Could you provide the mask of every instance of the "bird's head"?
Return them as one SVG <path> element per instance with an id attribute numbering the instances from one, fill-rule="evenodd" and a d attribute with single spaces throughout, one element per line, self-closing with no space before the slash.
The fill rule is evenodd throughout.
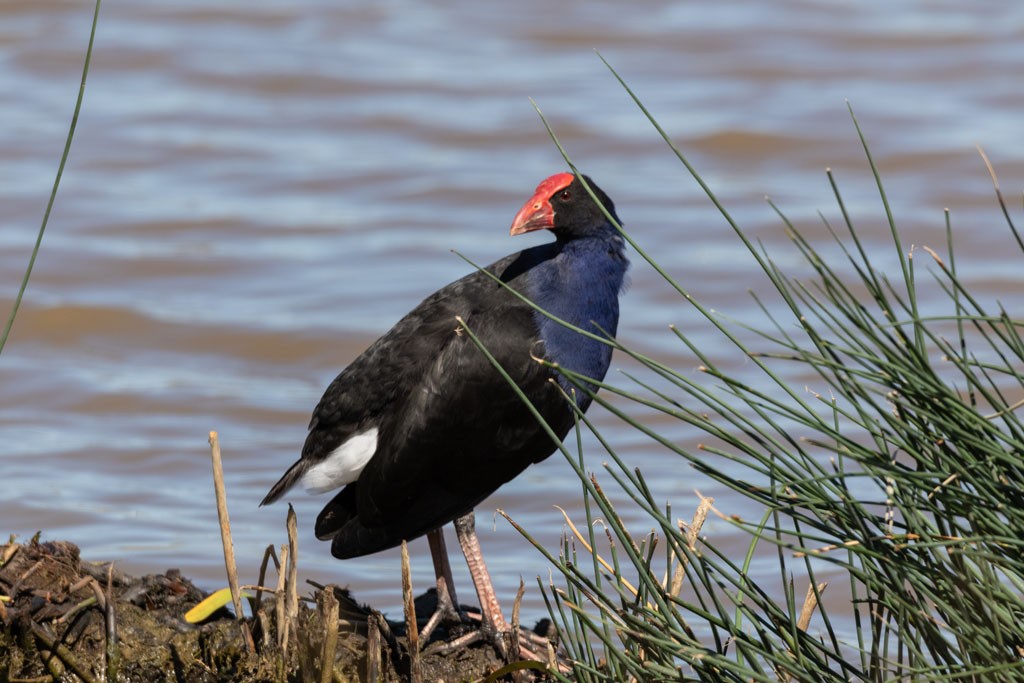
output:
<path id="1" fill-rule="evenodd" d="M 582 237 L 618 234 L 615 229 L 576 176 L 570 173 L 559 173 L 548 178 L 539 184 L 534 194 L 523 206 L 515 217 L 510 230 L 512 236 L 541 229 L 551 230 L 560 239 L 573 239 Z M 583 176 L 591 189 L 611 215 L 618 221 L 612 201 L 588 176 Z"/>

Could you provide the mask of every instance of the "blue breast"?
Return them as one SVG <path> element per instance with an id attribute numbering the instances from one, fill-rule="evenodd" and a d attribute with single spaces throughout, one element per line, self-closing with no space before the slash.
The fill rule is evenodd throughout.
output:
<path id="1" fill-rule="evenodd" d="M 623 287 L 628 266 L 622 239 L 617 235 L 603 235 L 599 237 L 577 239 L 563 243 L 557 254 L 531 272 L 533 300 L 546 311 L 580 328 L 601 336 L 616 334 L 619 314 L 618 296 Z M 610 363 L 612 349 L 599 341 L 590 339 L 554 321 L 538 312 L 536 317 L 545 356 L 548 360 L 574 372 L 598 381 L 604 378 Z M 559 376 L 558 381 L 568 392 L 573 386 L 564 376 Z M 581 397 L 580 402 L 584 407 L 589 403 L 589 398 Z M 587 387 L 593 391 L 597 388 L 591 384 Z"/>

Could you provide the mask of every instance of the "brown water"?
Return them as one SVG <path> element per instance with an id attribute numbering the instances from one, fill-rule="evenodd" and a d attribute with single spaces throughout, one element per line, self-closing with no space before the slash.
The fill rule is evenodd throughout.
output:
<path id="1" fill-rule="evenodd" d="M 593 53 L 596 47 L 619 70 L 749 233 L 776 248 L 782 265 L 797 266 L 766 193 L 811 233 L 823 234 L 816 211 L 838 218 L 823 171 L 833 167 L 869 246 L 882 262 L 891 257 L 884 217 L 844 100 L 850 99 L 869 138 L 907 245 L 944 245 L 942 208 L 950 207 L 960 243 L 960 268 L 979 296 L 1020 311 L 1020 258 L 1002 222 L 974 144 L 987 148 L 1011 197 L 1023 187 L 1024 5 L 1012 2 L 633 2 L 545 3 L 299 2 L 107 1 L 103 7 L 93 66 L 75 144 L 26 303 L 0 362 L 1 530 L 74 539 L 91 559 L 118 559 L 129 572 L 178 566 L 211 588 L 224 583 L 206 440 L 210 428 L 221 432 L 237 556 L 251 582 L 264 546 L 283 541 L 284 508 L 257 509 L 257 502 L 299 450 L 310 410 L 335 373 L 423 296 L 469 269 L 451 250 L 483 263 L 545 237 L 508 238 L 510 218 L 540 179 L 565 167 L 527 99 L 537 101 L 578 163 L 611 194 L 633 235 L 702 301 L 737 318 L 754 318 L 748 290 L 764 283 L 728 226 Z M 0 1 L 0 310 L 7 311 L 28 258 L 70 117 L 91 15 L 90 2 Z M 520 578 L 548 577 L 542 559 L 492 510 L 502 507 L 546 542 L 554 545 L 563 527 L 553 504 L 573 507 L 579 486 L 556 456 L 508 485 L 478 509 L 478 527 L 500 592 L 511 597 Z M 666 330 L 679 323 L 709 348 L 728 349 L 637 258 L 625 302 L 620 336 L 684 370 L 698 364 Z M 339 564 L 309 532 L 321 500 L 298 496 L 303 571 L 311 579 L 351 584 L 361 598 L 393 612 L 397 609 L 398 561 L 394 551 Z M 671 456 L 595 411 L 610 440 L 685 517 L 699 488 L 727 512 L 755 513 Z M 426 543 L 413 543 L 418 585 L 429 582 Z M 725 523 L 712 520 L 705 530 L 720 543 L 743 543 Z M 679 442 L 693 447 L 701 435 L 667 422 L 663 429 Z M 535 588 L 527 599 L 528 619 L 543 612 Z M 604 456 L 591 447 L 594 468 Z"/>

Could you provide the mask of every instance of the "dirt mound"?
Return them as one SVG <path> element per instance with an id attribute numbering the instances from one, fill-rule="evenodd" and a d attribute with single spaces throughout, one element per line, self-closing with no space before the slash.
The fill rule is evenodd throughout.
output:
<path id="1" fill-rule="evenodd" d="M 274 596 L 265 592 L 250 604 L 256 616 L 239 621 L 226 609 L 220 609 L 199 625 L 189 623 L 182 617 L 206 595 L 176 570 L 133 579 L 110 566 L 81 561 L 78 547 L 66 541 L 42 542 L 34 538 L 30 543 L 0 545 L 0 680 L 143 681 L 150 683 L 201 683 L 275 681 L 408 681 L 411 661 L 399 625 L 388 623 L 378 612 L 356 603 L 347 592 L 329 586 L 300 601 L 293 629 L 284 629 L 285 639 L 279 634 Z M 483 644 L 445 652 L 429 647 L 419 656 L 423 681 L 459 681 L 484 679 L 503 667 L 491 646 Z M 325 647 L 324 592 L 329 590 L 338 603 L 339 624 L 336 645 Z M 324 653 L 334 651 L 329 672 L 323 672 Z M 429 611 L 429 595 L 417 600 Z"/>

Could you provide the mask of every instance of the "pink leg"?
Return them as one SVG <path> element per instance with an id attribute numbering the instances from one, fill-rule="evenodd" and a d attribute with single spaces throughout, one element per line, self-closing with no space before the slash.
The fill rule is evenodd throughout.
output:
<path id="1" fill-rule="evenodd" d="M 422 630 L 420 635 L 423 643 L 427 642 L 432 632 L 442 620 L 460 621 L 461 617 L 452 574 L 442 528 L 428 532 L 427 536 L 434 566 L 436 580 L 437 604 L 435 611 Z"/>
<path id="2" fill-rule="evenodd" d="M 428 541 L 434 566 L 439 603 L 445 600 L 450 607 L 457 608 L 458 602 L 444 538 L 443 532 L 440 528 L 427 533 Z"/>
<path id="3" fill-rule="evenodd" d="M 510 634 L 510 629 L 503 617 L 490 577 L 483 559 L 481 549 L 475 531 L 475 519 L 473 511 L 454 520 L 457 537 L 463 552 L 480 601 L 482 620 L 482 627 L 495 642 L 495 645 L 503 655 L 508 655 L 508 645 L 505 640 Z"/>

